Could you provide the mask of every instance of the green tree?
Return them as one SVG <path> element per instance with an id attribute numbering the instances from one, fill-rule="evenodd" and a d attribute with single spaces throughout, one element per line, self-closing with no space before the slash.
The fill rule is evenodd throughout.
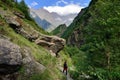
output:
<path id="1" fill-rule="evenodd" d="M 21 0 L 21 2 L 17 4 L 17 6 L 25 15 L 25 16 L 28 20 L 32 20 L 32 18 L 31 18 L 29 13 L 29 9 L 25 2 L 23 1 L 25 0 Z"/>
<path id="2" fill-rule="evenodd" d="M 90 65 L 91 65 L 94 70 L 93 71 L 98 78 L 100 79 L 107 80 L 105 79 L 113 80 L 117 80 L 115 79 L 120 78 L 117 74 L 119 74 L 120 66 L 120 57 L 119 59 L 120 53 L 120 39 L 119 35 L 120 31 L 120 12 L 119 4 L 120 2 L 119 0 L 111 1 L 110 0 L 104 1 L 98 0 L 96 4 L 90 8 L 92 9 L 93 7 L 94 11 L 89 11 L 90 15 L 91 13 L 92 18 L 89 24 L 84 28 L 85 36 L 84 34 L 86 44 L 82 46 L 85 48 L 82 50 L 86 51 L 89 64 Z M 105 74 L 107 75 L 104 75 Z"/>

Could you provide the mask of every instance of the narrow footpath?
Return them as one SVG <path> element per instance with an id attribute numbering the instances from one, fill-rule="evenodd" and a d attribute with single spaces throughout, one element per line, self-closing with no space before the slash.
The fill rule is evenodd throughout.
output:
<path id="1" fill-rule="evenodd" d="M 69 72 L 66 76 L 67 78 L 67 80 L 73 80 L 70 76 Z"/>
<path id="2" fill-rule="evenodd" d="M 67 75 L 61 71 L 63 71 L 63 69 L 64 68 L 60 67 L 59 68 L 62 74 L 66 76 L 67 80 L 73 80 L 70 76 L 70 74 L 68 72 Z"/>

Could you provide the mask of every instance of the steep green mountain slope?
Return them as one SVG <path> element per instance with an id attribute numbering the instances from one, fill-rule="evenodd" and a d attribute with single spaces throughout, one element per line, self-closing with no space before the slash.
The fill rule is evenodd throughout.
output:
<path id="1" fill-rule="evenodd" d="M 49 36 L 48 37 L 49 34 L 42 29 L 38 27 L 34 21 L 29 17 L 28 13 L 28 9 L 23 0 L 22 1 L 24 2 L 17 4 L 19 3 L 14 2 L 14 0 L 0 0 L 0 80 L 66 80 L 65 76 L 63 75 L 59 69 L 65 59 L 68 59 L 68 63 L 71 63 L 68 55 L 65 54 L 64 51 L 60 52 L 62 54 L 59 54 L 59 58 L 54 57 L 55 53 L 54 48 L 55 47 L 56 52 L 60 51 L 59 49 L 58 51 L 56 47 L 58 44 L 61 45 L 63 46 L 58 46 L 59 48 L 62 47 L 62 48 L 65 46 L 58 41 L 65 41 L 62 39 L 57 37 Z M 24 6 L 26 6 L 26 10 L 25 8 Z M 53 42 L 57 41 L 56 42 L 56 43 Z M 48 50 L 51 49 L 51 51 Z M 23 8 L 20 7 L 22 6 Z M 53 52 L 52 50 L 53 48 Z"/>
<path id="2" fill-rule="evenodd" d="M 76 80 L 81 80 L 81 76 L 82 78 L 84 74 L 86 76 L 88 75 L 90 78 L 90 80 L 116 80 L 120 79 L 120 57 L 119 59 L 120 53 L 120 1 L 118 0 L 92 0 L 89 6 L 89 7 L 86 8 L 81 11 L 83 12 L 80 12 L 73 22 L 67 29 L 62 36 L 62 37 L 66 39 L 69 45 L 73 45 L 78 47 L 82 52 L 84 52 L 83 56 L 85 56 L 82 61 L 85 63 L 79 63 L 79 62 L 81 59 L 81 57 L 77 58 L 77 57 L 73 59 L 76 60 L 76 65 L 78 72 L 77 70 L 75 74 L 73 74 Z M 80 55 L 81 53 L 77 52 L 80 53 L 75 55 Z M 72 56 L 75 56 L 73 53 Z M 87 76 L 85 79 L 86 80 Z"/>
<path id="3" fill-rule="evenodd" d="M 64 24 L 62 24 L 60 25 L 51 32 L 51 34 L 56 35 L 60 37 L 61 37 L 61 36 L 66 29 L 68 27 Z"/>

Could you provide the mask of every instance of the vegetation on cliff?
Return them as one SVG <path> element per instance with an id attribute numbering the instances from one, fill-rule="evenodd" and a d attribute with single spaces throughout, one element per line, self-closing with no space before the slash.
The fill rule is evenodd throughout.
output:
<path id="1" fill-rule="evenodd" d="M 64 24 L 62 24 L 60 25 L 51 32 L 52 35 L 55 35 L 61 37 L 64 31 L 66 30 L 67 26 Z"/>
<path id="2" fill-rule="evenodd" d="M 120 4 L 119 6 L 120 1 L 118 0 L 110 1 L 112 0 L 92 0 L 89 6 L 81 13 L 77 16 L 73 22 L 64 33 L 63 36 L 63 38 L 65 38 L 69 44 L 69 45 L 73 45 L 78 47 L 84 54 L 82 55 L 87 56 L 81 61 L 83 62 L 79 63 L 79 60 L 82 58 L 75 59 L 78 63 L 77 65 L 76 63 L 77 70 L 74 76 L 75 78 L 75 80 L 80 80 L 82 75 L 84 74 L 89 76 L 92 80 L 115 80 L 120 79 L 120 63 L 119 65 L 120 60 L 119 55 L 120 57 L 120 22 Z M 77 53 L 75 52 L 76 56 L 78 53 L 78 55 L 83 54 L 78 52 Z M 80 67 L 84 67 L 85 68 L 80 68 Z M 80 63 L 84 62 L 83 64 Z M 82 44 L 79 43 L 83 42 L 82 43 Z M 82 41 L 81 39 L 82 37 Z M 76 35 L 78 36 L 75 36 Z M 72 41 L 73 40 L 75 41 Z M 74 57 L 74 54 L 73 55 Z"/>

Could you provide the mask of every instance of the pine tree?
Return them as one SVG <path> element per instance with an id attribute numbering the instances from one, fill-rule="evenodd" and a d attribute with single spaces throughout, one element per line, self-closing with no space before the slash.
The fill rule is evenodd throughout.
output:
<path id="1" fill-rule="evenodd" d="M 25 0 L 22 0 L 19 4 L 18 2 L 18 7 L 25 15 L 25 16 L 28 20 L 32 20 L 32 18 L 31 18 L 29 13 L 29 9 L 25 2 L 23 1 Z"/>

